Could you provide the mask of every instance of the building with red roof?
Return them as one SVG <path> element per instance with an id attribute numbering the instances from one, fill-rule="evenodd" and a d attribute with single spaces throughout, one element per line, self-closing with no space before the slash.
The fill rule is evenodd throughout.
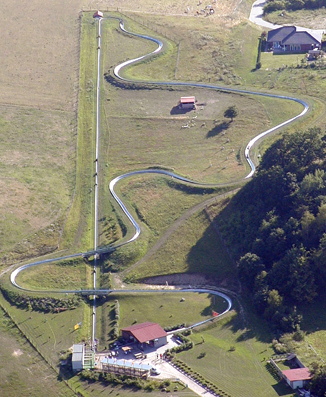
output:
<path id="1" fill-rule="evenodd" d="M 179 105 L 180 109 L 195 109 L 196 107 L 196 100 L 195 96 L 191 96 L 187 97 L 181 97 Z"/>
<path id="2" fill-rule="evenodd" d="M 93 16 L 95 18 L 103 18 L 103 12 L 102 12 L 98 10 L 98 11 L 95 12 Z"/>
<path id="3" fill-rule="evenodd" d="M 142 345 L 147 344 L 154 347 L 159 347 L 165 345 L 167 342 L 167 334 L 164 330 L 159 324 L 150 322 L 144 322 L 146 323 L 136 324 L 122 329 L 122 337 L 129 341 L 135 341 Z"/>
<path id="4" fill-rule="evenodd" d="M 311 375 L 309 369 L 305 367 L 301 368 L 298 368 L 286 370 L 282 371 L 282 374 L 285 380 L 292 389 L 303 388 L 306 384 L 311 378 Z"/>

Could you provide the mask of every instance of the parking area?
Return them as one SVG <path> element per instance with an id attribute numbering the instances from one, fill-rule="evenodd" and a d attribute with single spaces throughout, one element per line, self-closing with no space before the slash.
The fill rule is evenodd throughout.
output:
<path id="1" fill-rule="evenodd" d="M 126 362 L 151 365 L 154 369 L 155 368 L 159 369 L 163 361 L 163 356 L 167 349 L 171 349 L 178 345 L 173 335 L 168 335 L 167 339 L 168 343 L 165 345 L 157 348 L 147 345 L 142 349 L 135 343 L 124 345 L 119 343 L 114 347 L 108 351 L 102 352 L 97 352 L 95 355 L 95 369 L 102 370 L 102 366 L 101 361 L 111 358 L 119 360 L 123 360 Z"/>

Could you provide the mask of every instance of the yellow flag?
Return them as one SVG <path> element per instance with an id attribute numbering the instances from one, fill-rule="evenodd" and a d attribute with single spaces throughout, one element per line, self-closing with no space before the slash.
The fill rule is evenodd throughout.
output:
<path id="1" fill-rule="evenodd" d="M 80 327 L 79 324 L 77 324 L 74 326 L 74 330 L 80 329 L 78 328 Z"/>

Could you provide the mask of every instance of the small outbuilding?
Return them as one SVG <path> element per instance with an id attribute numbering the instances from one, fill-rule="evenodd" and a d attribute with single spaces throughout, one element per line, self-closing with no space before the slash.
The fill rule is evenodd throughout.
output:
<path id="1" fill-rule="evenodd" d="M 180 110 L 181 109 L 195 109 L 196 107 L 196 101 L 195 96 L 190 96 L 188 97 L 181 97 L 179 105 Z"/>
<path id="2" fill-rule="evenodd" d="M 106 358 L 101 361 L 102 369 L 107 372 L 130 376 L 135 377 L 139 377 L 146 378 L 149 374 L 152 367 L 151 365 L 141 364 L 133 361 L 123 360 L 118 360 L 110 358 Z"/>
<path id="3" fill-rule="evenodd" d="M 73 371 L 79 371 L 83 369 L 84 355 L 84 344 L 75 344 L 73 345 L 72 362 L 72 367 Z"/>
<path id="4" fill-rule="evenodd" d="M 286 370 L 282 371 L 283 378 L 284 378 L 287 383 L 292 389 L 303 388 L 311 378 L 311 375 L 309 369 L 305 367 L 301 368 L 298 368 Z"/>
<path id="5" fill-rule="evenodd" d="M 147 344 L 148 345 L 157 348 L 166 344 L 167 344 L 167 334 L 164 330 L 159 324 L 150 322 L 144 322 L 146 323 L 136 324 L 122 329 L 122 336 L 125 340 L 137 342 L 143 347 Z"/>
<path id="6" fill-rule="evenodd" d="M 98 11 L 95 12 L 93 16 L 93 18 L 103 18 L 103 12 L 102 12 L 98 10 Z"/>

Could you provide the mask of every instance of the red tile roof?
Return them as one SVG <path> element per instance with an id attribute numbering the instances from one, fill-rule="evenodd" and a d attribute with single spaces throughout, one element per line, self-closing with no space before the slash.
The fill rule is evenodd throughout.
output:
<path id="1" fill-rule="evenodd" d="M 291 369 L 282 371 L 283 375 L 291 382 L 294 381 L 307 380 L 311 379 L 311 375 L 309 369 L 307 368 L 297 368 L 295 369 Z"/>
<path id="2" fill-rule="evenodd" d="M 138 340 L 139 343 L 143 343 L 146 342 L 166 336 L 167 336 L 167 334 L 160 325 L 156 323 L 146 322 L 145 323 L 137 324 L 122 329 L 122 331 L 127 331 L 131 333 L 134 338 Z"/>

